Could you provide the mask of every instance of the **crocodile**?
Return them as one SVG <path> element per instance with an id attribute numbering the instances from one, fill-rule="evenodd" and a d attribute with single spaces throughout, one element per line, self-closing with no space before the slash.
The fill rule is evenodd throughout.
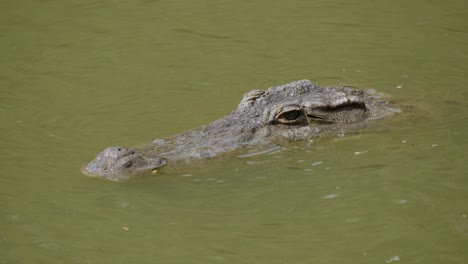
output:
<path id="1" fill-rule="evenodd" d="M 371 90 L 365 92 L 348 86 L 332 87 L 322 87 L 308 80 L 300 80 L 286 84 L 269 88 L 265 90 L 253 90 L 246 93 L 235 111 L 209 124 L 171 137 L 155 139 L 150 145 L 140 148 L 116 147 L 109 147 L 104 150 L 93 160 L 83 166 L 81 171 L 86 175 L 102 177 L 111 180 L 127 179 L 131 176 L 145 172 L 153 171 L 170 163 L 181 161 L 212 158 L 220 154 L 249 146 L 266 146 L 277 145 L 289 140 L 304 140 L 324 134 L 340 134 L 352 129 L 361 129 L 368 121 L 388 116 L 400 112 L 389 101 L 381 100 L 380 95 Z"/>

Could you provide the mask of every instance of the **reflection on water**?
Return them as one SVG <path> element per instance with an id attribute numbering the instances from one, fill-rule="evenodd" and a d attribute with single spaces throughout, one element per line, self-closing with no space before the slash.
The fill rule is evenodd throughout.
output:
<path id="1" fill-rule="evenodd" d="M 462 263 L 467 257 L 468 223 L 466 163 L 464 159 L 467 146 L 467 58 L 466 3 L 462 1 L 429 2 L 417 1 L 291 1 L 287 3 L 223 1 L 136 1 L 128 2 L 90 1 L 70 2 L 25 0 L 0 2 L 0 90 L 0 148 L 2 171 L 0 179 L 0 263 L 366 263 Z M 155 175 L 147 175 L 125 182 L 114 183 L 80 175 L 80 166 L 106 147 L 113 145 L 140 146 L 154 139 L 182 132 L 217 119 L 233 110 L 245 92 L 308 77 L 323 85 L 351 85 L 384 93 L 405 106 L 403 113 L 389 119 L 372 122 L 366 131 L 342 136 L 317 138 L 310 142 L 296 142 L 266 151 L 239 153 L 176 168 L 163 168 Z"/>

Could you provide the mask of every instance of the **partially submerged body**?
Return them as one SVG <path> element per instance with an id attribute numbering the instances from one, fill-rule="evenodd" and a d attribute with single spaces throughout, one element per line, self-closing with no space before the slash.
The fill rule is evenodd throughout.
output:
<path id="1" fill-rule="evenodd" d="M 302 80 L 264 90 L 253 90 L 245 94 L 237 109 L 230 114 L 208 125 L 168 138 L 154 140 L 150 147 L 140 149 L 117 147 L 110 147 L 101 152 L 97 157 L 82 168 L 83 173 L 94 176 L 99 176 L 112 180 L 127 178 L 132 175 L 156 169 L 169 163 L 184 160 L 211 158 L 225 152 L 231 151 L 249 145 L 269 145 L 277 143 L 283 140 L 304 140 L 323 134 L 338 133 L 362 127 L 368 120 L 381 118 L 393 114 L 399 110 L 391 107 L 388 102 L 380 100 L 371 94 L 348 87 L 328 88 L 319 86 L 307 80 Z"/>

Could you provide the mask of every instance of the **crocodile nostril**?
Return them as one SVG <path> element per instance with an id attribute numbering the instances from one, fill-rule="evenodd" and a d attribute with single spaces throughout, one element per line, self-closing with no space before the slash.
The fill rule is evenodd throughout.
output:
<path id="1" fill-rule="evenodd" d="M 124 168 L 130 168 L 133 164 L 133 162 L 132 161 L 128 161 L 122 165 Z"/>

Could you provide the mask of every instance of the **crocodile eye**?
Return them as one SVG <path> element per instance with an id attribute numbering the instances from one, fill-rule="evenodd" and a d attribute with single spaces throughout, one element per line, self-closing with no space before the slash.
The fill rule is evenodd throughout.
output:
<path id="1" fill-rule="evenodd" d="M 282 117 L 288 120 L 289 121 L 295 120 L 300 117 L 301 113 L 302 112 L 295 110 L 297 111 L 290 111 L 283 114 Z"/>
<path id="2" fill-rule="evenodd" d="M 307 123 L 307 120 L 302 110 L 291 110 L 289 111 L 283 112 L 278 115 L 275 119 L 276 122 L 281 124 L 290 125 L 299 125 Z"/>

